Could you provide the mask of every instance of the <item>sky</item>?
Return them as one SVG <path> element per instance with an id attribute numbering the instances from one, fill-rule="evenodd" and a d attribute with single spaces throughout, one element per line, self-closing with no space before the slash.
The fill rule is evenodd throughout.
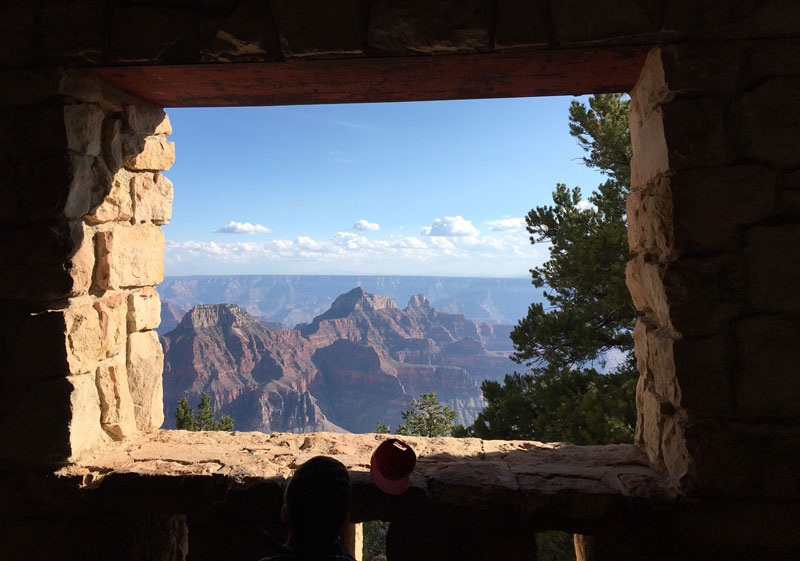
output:
<path id="1" fill-rule="evenodd" d="M 528 276 L 528 270 L 547 259 L 547 247 L 531 245 L 522 219 L 531 208 L 551 202 L 551 194 L 557 182 L 581 186 L 585 197 L 605 178 L 582 165 L 583 152 L 568 131 L 568 108 L 573 96 L 487 100 L 167 110 L 174 131 L 170 139 L 176 143 L 176 164 L 165 174 L 174 184 L 173 219 L 164 229 L 167 242 L 165 261 L 167 275 L 236 274 L 361 274 L 514 277 Z"/>

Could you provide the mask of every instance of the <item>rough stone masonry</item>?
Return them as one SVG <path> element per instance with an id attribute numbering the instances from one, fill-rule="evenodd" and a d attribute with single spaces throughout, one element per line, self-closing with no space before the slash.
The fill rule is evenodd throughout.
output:
<path id="1" fill-rule="evenodd" d="M 3 119 L 14 120 L 23 141 L 14 143 L 21 158 L 9 165 L 20 196 L 3 210 L 20 226 L 7 241 L 12 247 L 4 252 L 0 285 L 6 297 L 13 296 L 17 305 L 4 307 L 4 359 L 19 381 L 14 403 L 3 403 L 27 421 L 14 432 L 4 431 L 0 445 L 6 458 L 28 461 L 42 459 L 35 449 L 50 455 L 62 453 L 73 461 L 104 442 L 126 440 L 158 429 L 163 422 L 162 383 L 163 353 L 155 330 L 160 320 L 160 302 L 154 286 L 163 280 L 164 237 L 160 227 L 170 221 L 173 192 L 172 183 L 162 174 L 174 163 L 175 147 L 167 138 L 172 129 L 164 110 L 133 98 L 89 78 L 64 71 L 44 71 L 37 79 L 38 98 L 20 95 Z"/>

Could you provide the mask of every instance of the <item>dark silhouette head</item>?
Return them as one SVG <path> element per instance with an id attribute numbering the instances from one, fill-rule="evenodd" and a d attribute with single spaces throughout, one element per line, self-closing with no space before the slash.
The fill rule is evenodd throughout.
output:
<path id="1" fill-rule="evenodd" d="M 289 543 L 292 548 L 300 553 L 311 553 L 330 547 L 341 533 L 344 523 L 349 520 L 351 484 L 348 472 L 344 465 L 335 459 L 323 456 L 317 456 L 305 462 L 297 469 L 287 485 L 284 496 L 284 512 L 289 528 Z"/>

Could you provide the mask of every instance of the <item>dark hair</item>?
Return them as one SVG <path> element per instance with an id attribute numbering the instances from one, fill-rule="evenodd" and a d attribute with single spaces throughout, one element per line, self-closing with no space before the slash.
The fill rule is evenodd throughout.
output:
<path id="1" fill-rule="evenodd" d="M 287 485 L 284 496 L 291 538 L 291 546 L 299 552 L 317 552 L 332 545 L 338 536 L 349 510 L 350 502 L 351 484 L 348 472 L 344 465 L 335 459 L 323 456 L 317 456 L 305 462 L 297 469 Z"/>

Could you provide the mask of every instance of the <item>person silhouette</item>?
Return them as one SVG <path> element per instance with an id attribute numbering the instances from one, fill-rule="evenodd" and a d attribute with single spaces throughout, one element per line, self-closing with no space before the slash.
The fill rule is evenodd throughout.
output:
<path id="1" fill-rule="evenodd" d="M 288 539 L 277 554 L 263 558 L 260 561 L 355 561 L 342 547 L 340 536 L 349 519 L 351 483 L 348 471 L 342 463 L 332 458 L 324 456 L 315 456 L 299 466 L 289 481 L 284 492 L 284 502 L 281 512 L 281 519 L 288 524 Z"/>

